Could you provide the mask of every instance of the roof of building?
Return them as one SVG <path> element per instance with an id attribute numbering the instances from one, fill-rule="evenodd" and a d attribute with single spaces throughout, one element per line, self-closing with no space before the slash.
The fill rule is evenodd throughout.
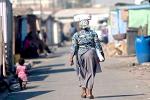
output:
<path id="1" fill-rule="evenodd" d="M 134 4 L 135 0 L 94 0 L 95 2 L 95 4 L 99 4 L 107 6 L 112 6 L 116 4 L 117 3 L 127 3 Z"/>
<path id="2" fill-rule="evenodd" d="M 83 8 L 71 9 L 67 9 L 61 10 L 57 12 L 56 12 L 54 16 L 57 18 L 62 18 L 73 17 L 74 15 L 81 14 L 104 14 L 109 13 L 109 8 L 107 7 L 103 7 L 101 8 Z"/>
<path id="3" fill-rule="evenodd" d="M 148 4 L 144 4 L 146 5 L 133 5 L 121 6 L 116 7 L 116 9 L 125 9 L 129 10 L 140 9 L 150 9 L 150 5 Z"/>

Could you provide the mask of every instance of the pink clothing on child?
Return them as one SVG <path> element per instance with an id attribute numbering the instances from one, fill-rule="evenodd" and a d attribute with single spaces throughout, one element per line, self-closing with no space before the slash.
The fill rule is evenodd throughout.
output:
<path id="1" fill-rule="evenodd" d="M 19 78 L 23 81 L 27 81 L 26 66 L 24 66 L 18 65 L 16 69 L 16 74 L 18 75 L 18 79 Z"/>

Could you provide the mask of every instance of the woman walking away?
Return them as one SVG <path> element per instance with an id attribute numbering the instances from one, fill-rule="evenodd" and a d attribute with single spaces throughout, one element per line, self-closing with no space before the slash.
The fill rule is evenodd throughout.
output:
<path id="1" fill-rule="evenodd" d="M 80 86 L 82 89 L 81 97 L 84 98 L 94 99 L 93 93 L 92 92 L 94 83 L 94 79 L 96 72 L 101 72 L 101 68 L 99 63 L 99 59 L 96 53 L 96 50 L 94 49 L 99 49 L 100 52 L 102 52 L 102 48 L 100 44 L 100 42 L 96 33 L 91 30 L 90 31 L 89 24 L 89 20 L 85 19 L 84 19 L 79 22 L 79 26 L 81 29 L 80 31 L 75 33 L 72 38 L 72 43 L 70 59 L 70 65 L 72 65 L 74 64 L 73 59 L 75 55 L 76 59 L 77 75 L 79 76 Z"/>
<path id="2" fill-rule="evenodd" d="M 27 80 L 27 70 L 25 65 L 24 67 L 25 60 L 22 58 L 19 59 L 19 64 L 16 69 L 16 73 L 18 77 L 19 82 L 21 90 L 25 89 L 26 88 Z"/>

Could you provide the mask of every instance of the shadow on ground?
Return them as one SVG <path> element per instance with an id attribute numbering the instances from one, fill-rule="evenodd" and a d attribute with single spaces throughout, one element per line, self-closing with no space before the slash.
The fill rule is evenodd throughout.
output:
<path id="1" fill-rule="evenodd" d="M 40 95 L 47 94 L 47 93 L 55 91 L 56 90 L 52 90 L 48 91 L 41 91 L 27 92 L 18 92 L 10 94 L 8 98 L 10 99 L 11 97 L 11 100 L 25 100 L 35 97 Z M 17 99 L 16 98 L 17 96 Z"/>
<path id="2" fill-rule="evenodd" d="M 48 58 L 55 58 L 63 56 L 66 52 L 65 53 L 61 52 L 63 53 L 51 53 L 47 55 L 43 54 L 39 55 L 39 57 L 33 58 L 27 58 L 27 60 L 33 59 L 32 60 L 34 59 L 35 60 Z"/>
<path id="3" fill-rule="evenodd" d="M 47 77 L 48 77 L 49 74 L 56 74 L 70 72 L 74 71 L 74 69 L 72 68 L 63 68 L 53 69 L 52 67 L 64 66 L 66 64 L 55 64 L 51 65 L 46 65 L 37 67 L 30 70 L 29 75 L 29 80 L 32 81 L 41 81 L 45 79 Z"/>
<path id="4" fill-rule="evenodd" d="M 39 69 L 47 68 L 54 67 L 58 67 L 66 65 L 64 64 L 53 64 L 49 65 L 42 65 L 41 67 L 41 65 L 37 67 L 31 69 L 33 70 L 36 69 L 34 70 Z"/>
<path id="5" fill-rule="evenodd" d="M 29 79 L 31 81 L 41 81 L 45 79 L 45 78 L 49 76 L 47 75 L 43 75 L 41 76 L 30 76 Z"/>
<path id="6" fill-rule="evenodd" d="M 13 87 L 13 92 L 18 92 L 22 89 L 20 89 L 20 85 L 18 84 L 14 84 Z M 33 89 L 39 87 L 37 86 L 27 86 L 25 90 L 29 89 Z"/>
<path id="7" fill-rule="evenodd" d="M 135 96 L 146 95 L 144 94 L 131 94 L 129 95 L 116 95 L 104 96 L 99 96 L 94 98 L 113 98 L 126 97 Z"/>

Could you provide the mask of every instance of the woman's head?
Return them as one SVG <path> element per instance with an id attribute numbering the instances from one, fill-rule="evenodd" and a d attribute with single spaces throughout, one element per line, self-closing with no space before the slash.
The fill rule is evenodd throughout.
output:
<path id="1" fill-rule="evenodd" d="M 82 29 L 90 28 L 89 27 L 89 20 L 85 19 L 83 21 L 82 19 L 79 23 L 79 27 Z"/>
<path id="2" fill-rule="evenodd" d="M 23 58 L 20 58 L 19 60 L 19 64 L 22 65 L 24 65 L 25 61 Z"/>

